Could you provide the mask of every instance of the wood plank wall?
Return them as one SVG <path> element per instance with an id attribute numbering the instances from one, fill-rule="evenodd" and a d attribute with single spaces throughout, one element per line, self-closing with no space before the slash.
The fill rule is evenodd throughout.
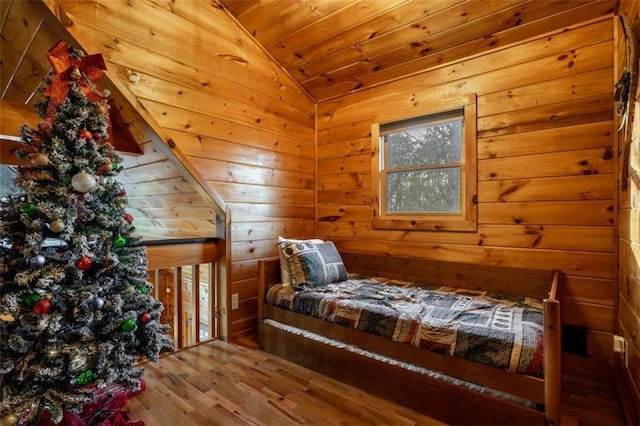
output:
<path id="1" fill-rule="evenodd" d="M 625 141 L 625 130 L 618 132 L 619 147 L 618 151 L 620 168 L 618 183 L 619 198 L 618 232 L 618 296 L 617 333 L 627 339 L 629 354 L 629 368 L 625 368 L 624 357 L 616 353 L 615 375 L 622 404 L 630 424 L 640 424 L 640 270 L 640 199 L 640 147 L 640 100 L 637 92 L 631 92 L 633 121 L 627 132 L 631 132 L 628 138 L 629 146 Z M 616 21 L 617 41 L 616 82 L 624 71 L 627 61 L 627 46 L 624 40 L 624 30 L 620 20 Z M 640 1 L 636 0 L 622 1 L 619 13 L 628 17 L 637 38 L 640 33 Z M 624 158 L 629 155 L 628 171 L 624 167 Z M 627 185 L 625 190 L 622 184 L 624 179 Z M 636 73 L 635 78 L 637 84 L 638 77 Z M 636 56 L 635 63 L 636 67 L 638 60 Z"/>
<path id="2" fill-rule="evenodd" d="M 259 258 L 277 255 L 275 241 L 278 235 L 314 236 L 315 172 L 315 104 L 271 59 L 217 2 L 171 2 L 148 0 L 94 1 L 66 1 L 50 7 L 63 8 L 64 19 L 73 24 L 70 29 L 87 51 L 104 53 L 110 76 L 116 76 L 134 96 L 139 108 L 145 110 L 225 202 L 231 215 L 231 293 L 239 295 L 239 309 L 231 311 L 230 338 L 257 326 L 257 263 Z M 135 182 L 142 195 L 153 184 L 172 186 L 181 197 L 174 205 L 156 207 L 179 209 L 192 203 L 177 174 L 161 182 Z M 167 164 L 138 164 L 149 169 L 150 178 Z M 208 212 L 202 209 L 203 221 Z"/>
<path id="3" fill-rule="evenodd" d="M 153 140 L 147 125 L 134 108 L 123 100 L 107 78 L 100 78 L 99 87 L 110 91 L 111 118 L 113 127 L 111 141 L 124 158 L 124 171 L 116 178 L 125 185 L 128 197 L 128 212 L 134 216 L 137 232 L 145 239 L 200 236 L 212 237 L 216 235 L 216 215 L 211 203 L 186 180 L 181 172 L 167 157 L 158 150 L 158 144 Z M 36 90 L 51 67 L 45 54 L 58 40 L 65 39 L 71 44 L 78 45 L 64 32 L 64 26 L 48 12 L 45 6 L 38 1 L 3 1 L 0 8 L 2 19 L 2 41 L 0 45 L 0 81 L 5 89 L 0 109 L 3 133 L 15 136 L 22 122 L 34 126 L 40 121 L 35 112 L 34 104 L 43 97 Z M 0 162 L 11 162 L 11 155 L 5 151 L 0 154 Z M 102 53 L 103 47 L 87 48 L 90 53 Z M 181 205 L 182 200 L 188 201 Z"/>
<path id="4" fill-rule="evenodd" d="M 153 141 L 148 141 L 140 146 L 144 154 L 140 156 L 123 155 L 123 170 L 117 179 L 124 184 L 127 195 L 128 203 L 127 212 L 133 215 L 136 232 L 145 240 L 198 237 L 216 237 L 216 213 L 210 202 L 187 181 L 169 159 L 157 149 Z"/>
<path id="5" fill-rule="evenodd" d="M 318 104 L 318 191 L 317 196 L 318 236 L 333 240 L 341 251 L 422 257 L 428 259 L 563 270 L 568 275 L 563 290 L 564 324 L 582 327 L 587 330 L 587 349 L 590 356 L 611 359 L 616 291 L 614 253 L 614 197 L 615 189 L 613 143 L 613 18 L 609 17 L 547 36 L 541 36 L 503 50 L 447 65 L 415 76 Z M 470 93 L 478 94 L 478 231 L 469 233 L 377 230 L 371 227 L 371 174 L 370 127 L 373 121 L 386 121 L 419 115 L 423 100 L 458 98 Z"/>

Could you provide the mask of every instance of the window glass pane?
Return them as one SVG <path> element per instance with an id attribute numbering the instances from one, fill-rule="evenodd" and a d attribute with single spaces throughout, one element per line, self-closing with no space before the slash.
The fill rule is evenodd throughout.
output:
<path id="1" fill-rule="evenodd" d="M 13 166 L 5 165 L 0 165 L 0 197 L 7 197 L 11 195 L 15 195 L 17 192 L 17 188 L 14 186 L 13 181 L 16 176 L 16 171 Z"/>
<path id="2" fill-rule="evenodd" d="M 455 163 L 460 163 L 461 158 L 462 128 L 462 118 L 410 128 L 395 132 L 385 136 L 388 147 L 389 156 L 387 166 L 390 169 L 421 166 L 426 165 L 439 165 Z"/>
<path id="3" fill-rule="evenodd" d="M 453 168 L 431 169 L 418 171 L 392 172 L 387 175 L 387 213 L 460 213 L 460 168 Z"/>

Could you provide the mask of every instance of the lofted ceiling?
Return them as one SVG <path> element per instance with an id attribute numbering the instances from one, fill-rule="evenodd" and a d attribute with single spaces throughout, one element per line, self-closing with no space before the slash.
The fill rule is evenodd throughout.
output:
<path id="1" fill-rule="evenodd" d="M 40 2 L 0 0 L 0 50 L 1 54 L 0 71 L 0 134 L 5 136 L 2 140 L 3 163 L 12 162 L 21 163 L 10 154 L 15 145 L 5 138 L 11 136 L 16 137 L 21 124 L 27 124 L 34 127 L 39 121 L 34 108 L 35 103 L 42 100 L 42 95 L 39 90 L 43 84 L 43 80 L 52 69 L 45 54 L 59 40 L 66 37 L 60 32 L 58 23 L 46 18 L 42 11 Z M 126 115 L 123 107 L 113 95 L 109 100 L 112 108 L 112 142 L 118 151 L 133 154 L 142 154 L 135 136 L 133 111 Z M 108 88 L 113 94 L 113 87 L 107 83 Z"/>
<path id="2" fill-rule="evenodd" d="M 448 63 L 496 49 L 548 32 L 555 31 L 614 12 L 616 0 L 338 0 L 220 0 L 234 17 L 295 80 L 318 102 L 377 85 Z"/>
<path id="3" fill-rule="evenodd" d="M 176 150 L 166 150 L 155 132 L 106 75 L 99 80 L 98 85 L 110 91 L 109 103 L 111 108 L 112 144 L 124 157 L 124 170 L 117 179 L 126 186 L 128 196 L 129 212 L 135 217 L 137 232 L 146 239 L 185 237 L 211 237 L 217 235 L 217 213 L 223 214 L 224 206 L 220 199 L 208 188 L 201 184 L 176 156 Z M 36 115 L 34 105 L 44 96 L 39 92 L 45 78 L 52 68 L 47 58 L 47 53 L 54 44 L 62 39 L 73 45 L 74 41 L 41 1 L 9 0 L 0 0 L 0 164 L 31 164 L 24 160 L 18 160 L 13 154 L 13 149 L 25 146 L 11 138 L 17 136 L 19 127 L 24 123 L 34 127 L 41 119 Z"/>
<path id="4" fill-rule="evenodd" d="M 454 62 L 506 47 L 543 34 L 555 32 L 615 13 L 619 0 L 196 0 L 216 9 L 223 7 L 316 102 L 326 101 Z M 46 57 L 47 50 L 61 39 L 69 37 L 64 28 L 73 22 L 59 22 L 40 1 L 0 0 L 0 134 L 13 125 L 11 119 L 19 123 L 32 122 L 25 114 L 39 98 L 38 88 L 51 68 Z M 165 234 L 191 232 L 195 235 L 215 233 L 215 221 L 206 220 L 208 227 L 203 231 L 191 230 L 201 217 L 212 217 L 207 203 L 201 203 L 201 195 L 197 195 L 198 207 L 206 210 L 177 215 L 174 207 L 149 209 L 149 203 L 170 198 L 171 194 L 150 193 L 151 181 L 159 181 L 162 177 L 151 173 L 141 164 L 145 161 L 160 161 L 145 153 L 144 159 L 128 159 L 132 167 L 123 177 L 139 188 L 140 205 L 139 216 L 148 222 L 148 229 L 163 225 Z M 144 145 L 149 152 L 163 146 L 139 111 L 117 91 L 107 77 L 100 84 L 112 91 L 112 118 L 115 130 L 121 130 L 112 141 L 122 151 L 133 152 Z M 193 181 L 194 170 L 183 171 L 185 166 L 163 150 L 162 160 L 173 163 L 163 188 L 183 188 L 170 179 Z M 129 6 L 139 3 L 152 8 L 174 8 L 174 0 L 127 0 Z M 5 162 L 10 150 L 0 136 L 0 163 Z M 54 8 L 73 3 L 65 0 L 49 0 Z M 193 185 L 213 197 L 206 185 L 198 183 Z M 95 11 L 105 4 L 112 0 L 95 1 Z M 167 205 L 176 206 L 175 202 L 167 200 Z M 63 12 L 59 19 L 66 19 Z"/>
<path id="5" fill-rule="evenodd" d="M 271 56 L 283 68 L 318 102 L 381 84 L 455 61 L 504 47 L 547 32 L 555 31 L 614 12 L 618 0 L 286 0 L 218 0 Z M 61 38 L 56 24 L 44 18 L 32 19 L 39 2 L 0 0 L 1 38 L 0 99 L 21 104 L 31 104 L 38 99 L 37 88 L 50 68 L 45 51 Z M 133 119 L 126 116 L 121 122 L 126 130 Z"/>

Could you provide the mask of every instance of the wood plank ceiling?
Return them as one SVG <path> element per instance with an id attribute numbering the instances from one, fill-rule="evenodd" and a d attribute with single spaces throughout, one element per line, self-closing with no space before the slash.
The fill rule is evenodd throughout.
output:
<path id="1" fill-rule="evenodd" d="M 220 0 L 220 2 L 286 71 L 318 102 L 388 82 L 465 58 L 510 45 L 539 34 L 587 21 L 612 12 L 611 2 L 597 0 L 311 0 Z M 25 104 L 37 101 L 37 88 L 50 68 L 45 53 L 60 37 L 50 23 L 43 19 L 35 20 L 19 16 L 34 8 L 29 2 L 1 0 L 0 15 L 2 19 L 0 78 L 0 99 Z"/>
<path id="2" fill-rule="evenodd" d="M 584 0 L 356 0 L 304 0 L 290 1 L 268 0 L 219 0 L 239 22 L 294 79 L 318 102 L 381 84 L 465 58 L 510 45 L 543 33 L 560 29 L 611 13 L 611 2 Z"/>
<path id="3" fill-rule="evenodd" d="M 40 5 L 34 2 L 0 0 L 0 50 L 1 54 L 0 69 L 0 116 L 2 120 L 0 127 L 0 134 L 8 136 L 17 136 L 19 127 L 24 123 L 34 127 L 40 119 L 35 115 L 34 105 L 44 97 L 40 92 L 45 77 L 52 71 L 46 55 L 48 50 L 63 37 L 59 31 L 57 22 L 46 19 L 38 13 Z M 112 141 L 117 150 L 125 153 L 142 154 L 135 137 L 133 126 L 135 120 L 130 114 L 125 120 L 123 107 L 111 96 L 113 134 Z M 15 145 L 4 140 L 2 144 L 3 163 L 13 162 L 20 163 L 9 153 Z"/>
<path id="4" fill-rule="evenodd" d="M 216 203 L 208 190 L 198 183 L 171 151 L 164 149 L 159 137 L 106 76 L 98 81 L 99 86 L 110 91 L 111 118 L 113 127 L 112 144 L 124 157 L 124 170 L 117 179 L 126 186 L 129 211 L 134 217 L 138 234 L 147 239 L 202 237 L 217 237 L 217 212 L 223 214 L 220 205 Z M 16 137 L 21 124 L 35 126 L 40 120 L 35 113 L 34 104 L 41 100 L 43 95 L 39 91 L 44 79 L 51 71 L 46 52 L 58 41 L 64 39 L 77 47 L 58 20 L 52 16 L 40 1 L 0 0 L 0 164 L 31 164 L 27 161 L 20 161 L 11 153 L 17 144 L 23 144 L 2 136 Z"/>

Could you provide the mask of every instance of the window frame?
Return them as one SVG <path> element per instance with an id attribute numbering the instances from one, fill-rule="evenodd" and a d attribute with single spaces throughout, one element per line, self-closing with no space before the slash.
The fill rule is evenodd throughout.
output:
<path id="1" fill-rule="evenodd" d="M 437 231 L 461 231 L 470 232 L 477 231 L 477 117 L 476 94 L 466 96 L 444 108 L 440 102 L 430 108 L 425 108 L 420 115 L 413 117 L 405 117 L 385 122 L 373 123 L 371 127 L 371 142 L 372 156 L 371 160 L 372 192 L 371 206 L 373 215 L 372 222 L 373 228 L 384 229 Z M 384 168 L 384 143 L 380 135 L 381 126 L 409 120 L 429 119 L 431 115 L 436 121 L 440 115 L 460 110 L 463 114 L 462 138 L 460 166 L 460 212 L 452 213 L 388 213 L 386 207 L 387 194 L 386 190 L 387 186 L 386 177 L 388 172 Z"/>

